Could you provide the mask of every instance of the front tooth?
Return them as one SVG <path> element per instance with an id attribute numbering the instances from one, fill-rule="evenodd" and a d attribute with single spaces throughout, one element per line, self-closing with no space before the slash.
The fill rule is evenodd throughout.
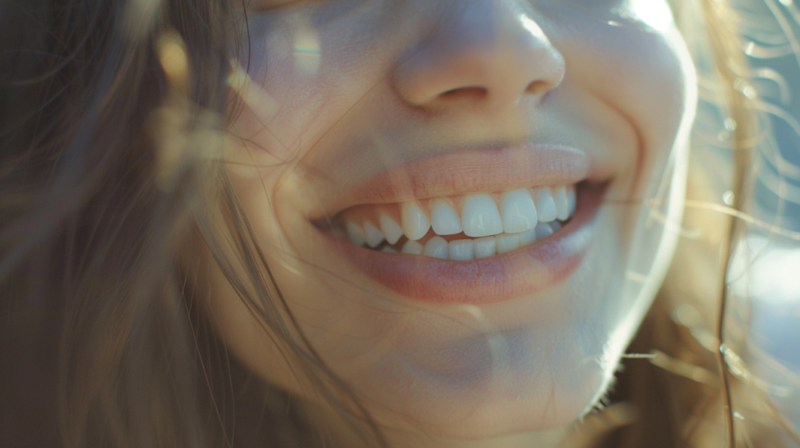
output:
<path id="1" fill-rule="evenodd" d="M 379 219 L 380 224 L 382 232 L 386 239 L 389 244 L 395 244 L 403 235 L 403 231 L 399 224 L 391 217 L 387 213 L 382 213 Z"/>
<path id="2" fill-rule="evenodd" d="M 543 223 L 539 223 L 535 229 L 536 235 L 537 240 L 545 238 L 553 234 L 553 230 L 549 224 Z"/>
<path id="3" fill-rule="evenodd" d="M 554 222 L 549 223 L 550 226 L 553 231 L 554 233 L 562 228 L 562 226 L 561 222 L 557 221 L 552 221 Z"/>
<path id="4" fill-rule="evenodd" d="M 519 234 L 520 246 L 526 246 L 536 241 L 536 228 L 534 228 Z"/>
<path id="5" fill-rule="evenodd" d="M 461 220 L 456 212 L 450 204 L 443 200 L 437 200 L 433 202 L 431 212 L 431 222 L 434 232 L 439 235 L 454 235 L 462 232 Z"/>
<path id="6" fill-rule="evenodd" d="M 450 242 L 448 246 L 449 252 L 449 258 L 452 260 L 472 260 L 474 257 L 474 244 L 473 240 L 456 240 Z"/>
<path id="7" fill-rule="evenodd" d="M 346 225 L 346 230 L 349 241 L 354 245 L 359 246 L 363 246 L 366 241 L 363 231 L 359 225 L 352 221 L 348 221 Z"/>
<path id="8" fill-rule="evenodd" d="M 430 221 L 416 201 L 404 202 L 401 209 L 402 217 L 402 228 L 404 233 L 408 239 L 416 241 L 426 235 L 430 228 Z"/>
<path id="9" fill-rule="evenodd" d="M 572 186 L 567 190 L 568 210 L 568 214 L 570 218 L 574 214 L 576 206 L 576 192 L 574 186 Z"/>
<path id="10" fill-rule="evenodd" d="M 382 249 L 381 248 L 381 252 L 388 253 L 392 253 L 397 254 L 398 252 L 394 249 L 391 247 L 387 246 Z"/>
<path id="11" fill-rule="evenodd" d="M 538 215 L 538 222 L 549 222 L 556 219 L 557 215 L 556 205 L 550 190 L 547 186 L 534 189 L 534 194 L 533 194 L 535 205 Z"/>
<path id="12" fill-rule="evenodd" d="M 520 240 L 519 235 L 515 234 L 510 235 L 500 235 L 496 237 L 497 243 L 497 253 L 500 254 L 508 252 L 519 248 L 520 244 Z"/>
<path id="13" fill-rule="evenodd" d="M 496 237 L 483 237 L 485 238 L 474 239 L 474 254 L 476 259 L 485 258 L 493 256 L 496 254 Z"/>
<path id="14" fill-rule="evenodd" d="M 562 220 L 568 219 L 569 215 L 569 205 L 565 186 L 561 186 L 553 189 L 553 195 L 554 201 L 556 208 L 557 214 L 557 219 Z"/>
<path id="15" fill-rule="evenodd" d="M 470 195 L 465 198 L 462 210 L 462 219 L 464 232 L 467 236 L 474 237 L 481 237 L 495 235 L 503 232 L 503 224 L 497 207 L 491 196 L 487 194 Z"/>
<path id="16" fill-rule="evenodd" d="M 423 246 L 416 241 L 412 240 L 408 240 L 401 249 L 401 253 L 406 254 L 421 255 L 423 250 Z"/>
<path id="17" fill-rule="evenodd" d="M 384 236 L 382 232 L 369 221 L 365 221 L 363 226 L 364 230 L 364 235 L 367 243 L 370 247 L 374 248 L 381 244 L 384 240 Z"/>
<path id="18" fill-rule="evenodd" d="M 448 259 L 448 242 L 444 239 L 438 236 L 433 236 L 425 245 L 422 254 L 426 256 L 435 258 L 444 259 Z"/>
<path id="19" fill-rule="evenodd" d="M 527 189 L 505 192 L 502 197 L 502 216 L 503 226 L 505 233 L 519 233 L 535 227 L 537 223 L 537 211 L 533 200 Z"/>

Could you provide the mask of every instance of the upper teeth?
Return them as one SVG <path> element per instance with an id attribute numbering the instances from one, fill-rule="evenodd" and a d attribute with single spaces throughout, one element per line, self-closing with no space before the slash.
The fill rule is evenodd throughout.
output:
<path id="1" fill-rule="evenodd" d="M 460 215 L 453 204 L 460 202 L 455 199 L 438 198 L 425 201 L 410 201 L 399 204 L 399 224 L 389 211 L 393 205 L 376 206 L 381 209 L 379 215 L 363 217 L 355 216 L 347 218 L 345 228 L 349 241 L 358 246 L 367 245 L 374 248 L 380 246 L 385 239 L 389 244 L 396 244 L 404 234 L 411 243 L 403 252 L 420 254 L 424 251 L 426 256 L 456 259 L 469 259 L 493 252 L 502 253 L 546 236 L 560 226 L 556 220 L 566 221 L 574 212 L 576 200 L 574 186 L 558 186 L 516 190 L 497 194 L 476 194 L 462 197 Z M 451 241 L 448 248 L 447 241 L 441 238 L 429 240 L 425 247 L 416 242 L 427 234 L 431 228 L 436 235 L 455 235 L 463 232 L 467 237 L 480 238 L 503 234 L 502 237 L 477 239 L 467 245 L 466 240 Z M 536 227 L 540 223 L 552 223 L 552 225 Z"/>
<path id="2" fill-rule="evenodd" d="M 386 213 L 382 213 L 379 219 L 381 231 L 385 238 L 389 244 L 395 244 L 404 234 L 403 230 L 399 224 L 392 218 Z"/>

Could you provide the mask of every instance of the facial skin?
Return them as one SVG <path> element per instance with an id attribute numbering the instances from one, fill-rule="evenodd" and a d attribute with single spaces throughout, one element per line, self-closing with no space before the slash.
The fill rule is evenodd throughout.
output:
<path id="1" fill-rule="evenodd" d="M 244 103 L 232 119 L 233 144 L 226 151 L 227 170 L 277 283 L 307 340 L 335 373 L 348 382 L 387 433 L 417 437 L 412 446 L 452 446 L 456 440 L 493 438 L 490 447 L 522 441 L 515 433 L 532 433 L 570 424 L 600 398 L 611 382 L 617 362 L 649 306 L 675 241 L 662 222 L 678 220 L 685 172 L 685 140 L 695 103 L 693 70 L 678 32 L 669 24 L 658 29 L 643 21 L 642 5 L 666 6 L 661 0 L 343 0 L 292 2 L 266 0 L 249 5 L 249 60 L 240 61 L 252 83 L 232 83 Z M 389 287 L 364 270 L 352 257 L 376 257 L 377 252 L 352 247 L 334 231 L 321 225 L 369 202 L 358 202 L 367 180 L 413 177 L 408 164 L 422 161 L 431 185 L 398 193 L 384 202 L 509 191 L 528 185 L 496 171 L 486 175 L 490 182 L 469 188 L 471 178 L 482 178 L 481 168 L 470 165 L 483 154 L 521 145 L 534 153 L 549 144 L 573 148 L 587 160 L 580 178 L 606 187 L 602 204 L 576 232 L 589 242 L 584 253 L 562 277 L 545 281 L 530 274 L 543 287 L 514 289 L 498 301 L 479 296 L 470 303 L 435 303 Z M 218 269 L 212 269 L 208 281 L 209 314 L 231 351 L 267 381 L 311 398 L 270 338 Z M 469 166 L 443 183 L 426 159 Z M 654 220 L 649 198 L 669 199 Z M 423 266 L 419 255 L 379 254 L 384 257 L 405 257 L 409 265 Z M 512 280 L 524 284 L 527 273 Z M 392 181 L 381 185 L 392 192 Z"/>

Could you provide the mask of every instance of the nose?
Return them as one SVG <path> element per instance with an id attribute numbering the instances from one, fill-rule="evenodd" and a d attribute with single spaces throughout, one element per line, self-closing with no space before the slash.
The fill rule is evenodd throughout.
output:
<path id="1" fill-rule="evenodd" d="M 482 107 L 495 110 L 516 105 L 526 96 L 540 99 L 544 94 L 560 84 L 563 79 L 565 70 L 564 59 L 539 26 L 531 17 L 515 9 L 512 2 L 500 0 L 458 0 L 447 16 L 441 19 L 432 34 L 407 52 L 396 67 L 393 74 L 395 88 L 406 102 L 418 107 L 440 109 L 469 100 Z"/>

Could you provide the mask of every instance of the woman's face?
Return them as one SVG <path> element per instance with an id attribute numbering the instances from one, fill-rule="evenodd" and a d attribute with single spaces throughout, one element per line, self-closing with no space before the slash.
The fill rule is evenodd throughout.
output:
<path id="1" fill-rule="evenodd" d="M 477 438 L 556 427 L 573 421 L 601 397 L 611 381 L 619 359 L 651 301 L 675 241 L 666 223 L 677 221 L 685 170 L 685 141 L 695 101 L 693 69 L 663 0 L 362 0 L 292 1 L 252 0 L 240 71 L 232 73 L 231 87 L 242 103 L 231 118 L 232 143 L 226 151 L 227 170 L 275 280 L 303 334 L 333 372 L 350 384 L 381 425 L 457 438 Z M 219 270 L 210 275 L 210 314 L 230 349 L 263 378 L 302 395 L 304 390 L 270 338 Z"/>

